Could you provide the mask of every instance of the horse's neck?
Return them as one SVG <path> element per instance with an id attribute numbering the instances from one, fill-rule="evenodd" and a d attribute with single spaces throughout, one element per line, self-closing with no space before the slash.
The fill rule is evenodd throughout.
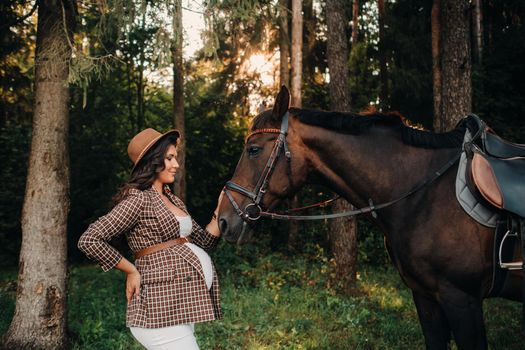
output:
<path id="1" fill-rule="evenodd" d="M 405 145 L 394 132 L 385 128 L 377 128 L 364 135 L 347 135 L 324 130 L 320 131 L 316 139 L 305 140 L 315 157 L 312 161 L 314 178 L 323 185 L 327 186 L 344 197 L 358 207 L 368 206 L 370 200 L 377 204 L 387 202 L 400 197 L 430 176 L 447 162 L 457 150 L 445 149 L 425 149 Z"/>

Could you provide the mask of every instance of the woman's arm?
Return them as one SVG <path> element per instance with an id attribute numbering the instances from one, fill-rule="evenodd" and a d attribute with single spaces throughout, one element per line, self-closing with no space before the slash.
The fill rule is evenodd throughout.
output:
<path id="1" fill-rule="evenodd" d="M 221 191 L 216 208 L 215 209 L 211 220 L 204 230 L 194 222 L 193 226 L 193 230 L 190 236 L 191 241 L 205 250 L 209 250 L 217 246 L 221 234 L 219 229 L 218 224 L 217 216 L 219 207 L 223 197 L 223 191 Z"/>
<path id="2" fill-rule="evenodd" d="M 87 230 L 83 233 L 78 242 L 78 248 L 83 252 L 91 259 L 97 261 L 105 272 L 116 266 L 123 258 L 121 254 L 107 242 L 113 238 L 131 229 L 137 222 L 145 202 L 145 194 L 138 190 L 131 190 L 127 197 L 118 204 L 107 214 L 101 217 L 89 226 Z"/>
<path id="3" fill-rule="evenodd" d="M 212 218 L 210 222 L 206 227 L 206 230 L 210 233 L 215 236 L 220 237 L 221 233 L 218 224 L 218 213 L 221 202 L 224 194 L 224 190 L 221 190 L 217 203 L 217 205 L 213 213 Z"/>

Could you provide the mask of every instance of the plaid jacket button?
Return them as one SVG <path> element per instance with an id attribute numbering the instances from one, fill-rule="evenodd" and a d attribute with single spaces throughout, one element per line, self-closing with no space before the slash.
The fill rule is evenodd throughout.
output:
<path id="1" fill-rule="evenodd" d="M 192 276 L 191 275 L 187 275 L 189 276 L 186 276 L 185 281 L 186 281 L 188 282 L 192 280 Z"/>

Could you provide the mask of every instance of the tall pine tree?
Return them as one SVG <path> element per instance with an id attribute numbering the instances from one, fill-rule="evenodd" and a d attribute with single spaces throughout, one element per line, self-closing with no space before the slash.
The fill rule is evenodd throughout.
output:
<path id="1" fill-rule="evenodd" d="M 15 313 L 5 338 L 4 347 L 11 349 L 61 349 L 67 346 L 66 324 L 67 286 L 67 218 L 69 207 L 69 169 L 68 142 L 69 120 L 69 91 L 67 82 L 72 49 L 72 32 L 75 22 L 76 2 L 67 0 L 60 1 L 40 0 L 38 7 L 38 22 L 35 67 L 35 96 L 32 137 L 28 171 L 22 216 L 22 245 L 20 254 L 17 292 Z"/>

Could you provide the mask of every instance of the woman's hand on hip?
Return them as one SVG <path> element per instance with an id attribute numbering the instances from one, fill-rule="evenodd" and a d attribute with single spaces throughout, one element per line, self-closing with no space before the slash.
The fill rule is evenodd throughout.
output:
<path id="1" fill-rule="evenodd" d="M 126 258 L 122 258 L 116 266 L 117 269 L 123 271 L 126 275 L 126 297 L 128 304 L 129 304 L 134 296 L 138 296 L 140 292 L 140 281 L 141 277 L 140 274 L 136 268 L 135 265 L 130 262 Z"/>
<path id="2" fill-rule="evenodd" d="M 133 297 L 138 296 L 140 292 L 140 282 L 141 278 L 140 273 L 136 270 L 132 272 L 127 274 L 126 279 L 126 295 L 127 303 L 130 304 Z"/>

